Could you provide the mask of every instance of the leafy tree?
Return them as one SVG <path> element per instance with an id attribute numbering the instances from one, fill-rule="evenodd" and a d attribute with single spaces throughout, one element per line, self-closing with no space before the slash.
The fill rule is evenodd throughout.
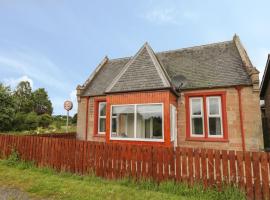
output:
<path id="1" fill-rule="evenodd" d="M 15 116 L 14 101 L 11 91 L 9 87 L 5 87 L 4 85 L 0 83 L 0 131 L 4 131 L 11 130 L 12 126 L 12 122 L 14 121 Z"/>
<path id="2" fill-rule="evenodd" d="M 75 114 L 74 115 L 72 119 L 72 123 L 75 124 L 77 123 L 77 113 Z"/>
<path id="3" fill-rule="evenodd" d="M 44 128 L 50 127 L 49 126 L 52 122 L 53 121 L 51 116 L 48 114 L 42 114 L 44 115 L 39 115 L 38 120 L 39 127 L 40 126 Z"/>
<path id="4" fill-rule="evenodd" d="M 33 96 L 34 110 L 38 115 L 45 114 L 45 113 L 51 115 L 53 110 L 51 101 L 50 101 L 47 93 L 45 89 L 43 88 L 39 88 L 33 92 Z"/>
<path id="5" fill-rule="evenodd" d="M 18 112 L 17 114 L 16 112 L 15 118 L 13 124 L 13 130 L 18 131 L 27 130 L 27 125 L 25 124 L 25 120 L 27 115 L 26 113 Z"/>
<path id="6" fill-rule="evenodd" d="M 27 114 L 25 120 L 26 129 L 29 130 L 33 130 L 37 128 L 38 126 L 38 117 L 36 113 L 35 112 L 31 112 Z"/>
<path id="7" fill-rule="evenodd" d="M 28 113 L 33 111 L 33 106 L 32 89 L 30 83 L 27 81 L 21 81 L 16 88 L 14 95 L 14 96 L 16 103 L 16 108 L 17 112 L 21 112 Z"/>

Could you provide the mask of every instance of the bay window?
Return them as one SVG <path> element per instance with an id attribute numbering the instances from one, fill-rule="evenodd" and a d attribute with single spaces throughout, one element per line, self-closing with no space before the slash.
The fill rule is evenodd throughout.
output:
<path id="1" fill-rule="evenodd" d="M 133 105 L 112 105 L 111 112 L 111 139 L 118 139 L 139 140 L 163 140 L 163 104 L 135 104 Z"/>

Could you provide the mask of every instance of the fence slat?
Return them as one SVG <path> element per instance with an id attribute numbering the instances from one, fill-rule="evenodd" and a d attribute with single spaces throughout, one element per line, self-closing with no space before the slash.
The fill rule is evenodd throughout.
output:
<path id="1" fill-rule="evenodd" d="M 255 197 L 256 200 L 258 199 L 262 199 L 261 187 L 260 180 L 260 167 L 259 163 L 260 161 L 259 154 L 258 152 L 254 152 L 252 153 L 253 163 L 253 171 L 254 181 Z"/>
<path id="2" fill-rule="evenodd" d="M 232 183 L 236 183 L 236 170 L 235 155 L 235 151 L 229 151 L 230 168 L 230 182 Z"/>
<path id="3" fill-rule="evenodd" d="M 262 187 L 263 199 L 265 199 L 265 200 L 270 198 L 269 193 L 269 174 L 268 169 L 269 171 L 268 166 L 268 157 L 266 153 L 260 153 L 261 155 L 261 171 L 262 183 Z"/>
<path id="4" fill-rule="evenodd" d="M 218 186 L 219 189 L 221 189 L 221 185 L 222 187 L 221 182 L 221 163 L 220 165 L 221 160 L 220 157 L 221 159 L 221 154 L 219 150 L 215 150 L 214 154 L 215 153 L 214 157 L 215 155 L 215 167 L 216 181 L 215 181 L 217 186 Z"/>
<path id="5" fill-rule="evenodd" d="M 254 198 L 253 187 L 252 174 L 251 161 L 251 157 L 250 152 L 245 152 L 245 166 L 246 182 L 246 189 L 247 197 L 249 200 L 253 200 Z"/>

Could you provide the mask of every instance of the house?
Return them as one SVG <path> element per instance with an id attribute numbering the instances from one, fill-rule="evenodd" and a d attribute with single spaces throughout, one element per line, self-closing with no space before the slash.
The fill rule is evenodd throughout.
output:
<path id="1" fill-rule="evenodd" d="M 264 139 L 264 143 L 265 147 L 270 148 L 270 84 L 269 80 L 270 78 L 270 66 L 269 68 L 270 62 L 270 55 L 269 53 L 262 81 L 260 88 L 260 98 L 265 102 L 261 105 L 262 113 L 263 131 Z"/>
<path id="2" fill-rule="evenodd" d="M 233 40 L 188 48 L 161 52 L 154 52 L 148 43 L 144 44 L 134 56 L 115 59 L 104 58 L 84 84 L 77 87 L 78 113 L 77 138 L 82 140 L 101 141 L 108 143 L 118 142 L 134 144 L 191 147 L 203 147 L 242 150 L 258 150 L 262 148 L 262 127 L 260 111 L 259 84 L 259 72 L 252 64 L 237 35 L 234 35 Z"/>

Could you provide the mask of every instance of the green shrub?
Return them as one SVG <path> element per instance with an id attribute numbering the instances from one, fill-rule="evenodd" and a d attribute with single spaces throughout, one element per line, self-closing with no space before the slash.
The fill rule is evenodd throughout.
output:
<path id="1" fill-rule="evenodd" d="M 38 126 L 38 117 L 36 113 L 34 112 L 30 112 L 32 113 L 28 113 L 26 116 L 25 122 L 26 130 L 33 130 L 37 128 Z"/>
<path id="2" fill-rule="evenodd" d="M 38 122 L 39 126 L 44 128 L 48 128 L 49 126 L 52 122 L 52 117 L 48 114 L 43 114 L 39 116 L 38 117 Z"/>

